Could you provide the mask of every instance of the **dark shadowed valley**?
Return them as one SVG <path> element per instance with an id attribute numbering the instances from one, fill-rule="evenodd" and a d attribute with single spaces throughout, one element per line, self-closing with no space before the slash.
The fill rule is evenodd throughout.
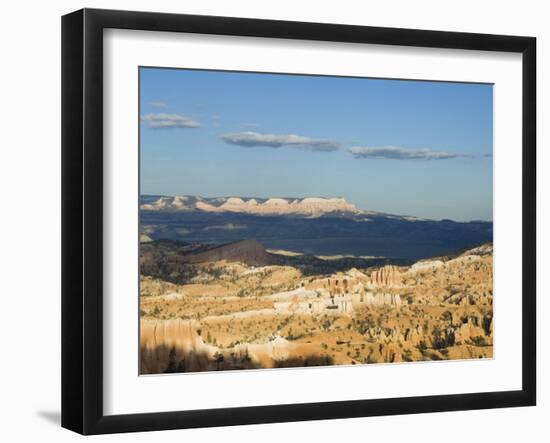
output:
<path id="1" fill-rule="evenodd" d="M 141 232 L 145 239 L 168 239 L 190 242 L 221 244 L 247 239 L 255 239 L 268 249 L 283 250 L 312 255 L 332 256 L 337 255 L 370 256 L 412 260 L 453 253 L 476 244 L 492 241 L 492 222 L 477 221 L 471 222 L 457 222 L 450 220 L 429 220 L 360 210 L 342 199 L 315 199 L 315 204 L 302 203 L 305 199 L 248 199 L 218 198 L 143 196 L 140 214 Z"/>
<path id="2" fill-rule="evenodd" d="M 176 372 L 444 360 L 451 359 L 491 358 L 493 350 L 492 224 L 487 222 L 460 223 L 427 220 L 361 211 L 341 199 L 276 199 L 272 202 L 255 199 L 202 199 L 195 197 L 147 197 L 142 201 L 140 247 L 140 340 L 142 373 Z"/>

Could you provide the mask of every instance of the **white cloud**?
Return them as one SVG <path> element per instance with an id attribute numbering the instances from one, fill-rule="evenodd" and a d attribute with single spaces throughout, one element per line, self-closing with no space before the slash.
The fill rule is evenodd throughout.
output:
<path id="1" fill-rule="evenodd" d="M 147 122 L 150 128 L 156 129 L 173 128 L 196 128 L 200 127 L 200 123 L 187 116 L 179 114 L 157 113 L 159 114 L 147 114 L 142 116 L 141 119 L 143 122 Z"/>
<path id="2" fill-rule="evenodd" d="M 262 134 L 250 131 L 235 133 L 222 135 L 221 139 L 227 143 L 244 147 L 268 147 L 275 148 L 286 147 L 310 151 L 329 152 L 339 149 L 339 144 L 334 141 L 326 139 L 318 139 L 302 136 L 290 134 L 291 135 L 282 135 Z"/>
<path id="3" fill-rule="evenodd" d="M 411 149 L 394 146 L 386 146 L 382 147 L 353 147 L 348 150 L 356 159 L 382 159 L 405 160 L 443 160 L 464 157 L 468 155 L 443 151 L 435 151 L 428 149 Z"/>

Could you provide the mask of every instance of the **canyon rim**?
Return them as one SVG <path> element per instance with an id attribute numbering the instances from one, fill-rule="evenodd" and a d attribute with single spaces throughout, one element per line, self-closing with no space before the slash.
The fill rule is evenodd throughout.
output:
<path id="1" fill-rule="evenodd" d="M 140 375 L 190 372 L 442 361 L 492 358 L 494 337 L 493 298 L 492 144 L 492 85 L 418 81 L 152 68 L 140 68 L 139 331 Z"/>

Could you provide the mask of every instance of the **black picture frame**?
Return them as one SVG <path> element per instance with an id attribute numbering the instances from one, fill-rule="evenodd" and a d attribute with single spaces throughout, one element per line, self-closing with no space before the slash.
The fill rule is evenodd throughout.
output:
<path id="1" fill-rule="evenodd" d="M 536 405 L 536 58 L 536 38 L 525 37 L 417 30 L 207 16 L 83 9 L 64 16 L 62 20 L 62 426 L 83 434 L 96 434 L 311 420 L 526 406 Z M 509 52 L 522 54 L 523 73 L 522 124 L 523 183 L 522 332 L 522 390 L 476 393 L 298 404 L 291 404 L 122 415 L 103 415 L 103 300 L 102 296 L 103 238 L 103 143 L 103 31 L 109 28 L 308 40 Z"/>

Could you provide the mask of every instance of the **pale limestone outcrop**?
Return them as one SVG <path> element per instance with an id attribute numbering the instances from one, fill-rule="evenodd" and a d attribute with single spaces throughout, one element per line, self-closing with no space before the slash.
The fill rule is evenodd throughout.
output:
<path id="1" fill-rule="evenodd" d="M 373 287 L 389 287 L 387 288 L 402 287 L 402 279 L 401 274 L 397 267 L 392 265 L 386 265 L 381 268 L 376 270 L 371 273 L 369 281 L 366 286 Z"/>
<path id="2" fill-rule="evenodd" d="M 261 361 L 267 359 L 265 358 L 275 361 L 279 361 L 286 360 L 289 356 L 289 351 L 294 345 L 285 338 L 278 336 L 266 343 L 254 344 L 246 343 L 235 346 L 234 351 L 236 358 L 242 358 L 249 357 L 255 361 Z"/>
<path id="3" fill-rule="evenodd" d="M 193 204 L 188 204 L 189 196 L 176 196 L 174 197 L 161 197 L 154 202 L 141 205 L 141 209 L 148 210 L 169 211 L 198 210 L 208 212 L 227 212 L 244 213 L 262 215 L 280 215 L 297 214 L 315 217 L 328 213 L 335 212 L 343 212 L 360 213 L 356 206 L 342 198 L 311 198 L 295 199 L 291 200 L 282 198 L 271 198 L 263 202 L 259 202 L 253 198 L 246 200 L 239 197 L 219 198 L 224 202 L 218 206 L 199 199 Z"/>
<path id="4" fill-rule="evenodd" d="M 408 272 L 411 273 L 433 271 L 440 268 L 445 266 L 444 262 L 440 260 L 423 260 L 413 264 L 410 268 Z"/>
<path id="5" fill-rule="evenodd" d="M 363 303 L 367 305 L 382 306 L 393 306 L 400 307 L 402 302 L 399 294 L 383 293 L 379 293 L 365 292 L 364 299 Z M 361 299 L 359 299 L 359 303 L 361 303 Z"/>
<path id="6" fill-rule="evenodd" d="M 140 373 L 160 373 L 166 371 L 171 361 L 176 363 L 184 361 L 187 369 L 198 371 L 208 369 L 209 363 L 217 349 L 205 343 L 197 332 L 198 324 L 194 321 L 174 319 L 170 320 L 140 320 Z"/>
<path id="7" fill-rule="evenodd" d="M 473 342 L 471 341 L 479 340 L 488 345 L 492 345 L 492 332 L 490 336 L 486 336 L 485 330 L 481 327 L 475 325 L 470 322 L 468 322 L 461 325 L 455 332 L 455 341 L 463 344 Z"/>

